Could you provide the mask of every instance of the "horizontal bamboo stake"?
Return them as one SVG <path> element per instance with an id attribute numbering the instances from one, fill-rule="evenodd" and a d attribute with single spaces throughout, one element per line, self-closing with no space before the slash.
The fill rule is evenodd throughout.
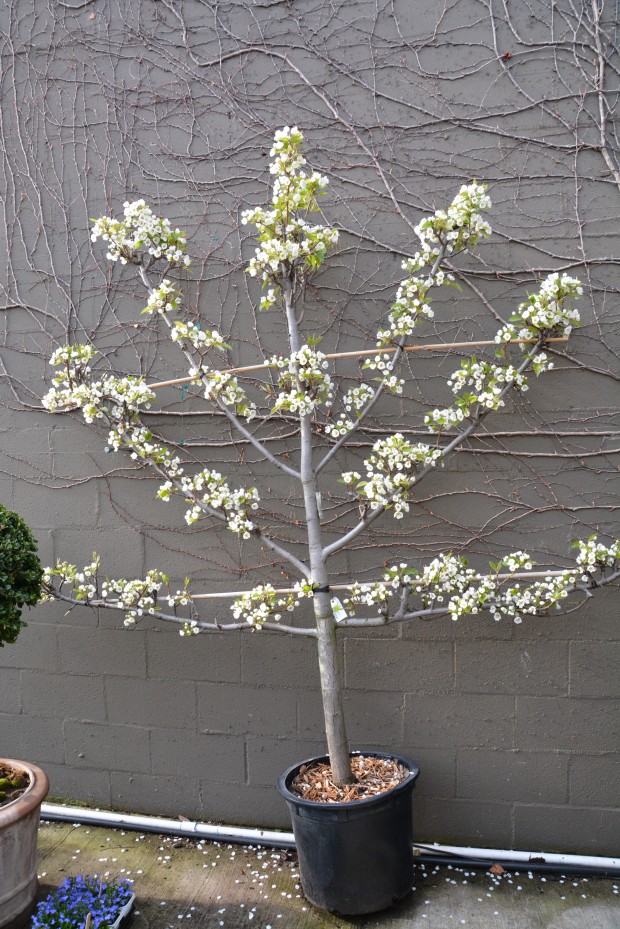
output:
<path id="1" fill-rule="evenodd" d="M 567 569 L 563 570 L 559 570 L 532 572 L 522 572 L 509 574 L 489 575 L 481 575 L 481 577 L 487 577 L 494 576 L 501 580 L 541 578 L 560 576 L 573 569 Z M 205 599 L 215 599 L 238 598 L 252 591 L 243 590 L 241 591 L 220 592 L 197 594 L 191 595 L 192 600 Z M 330 592 L 335 591 L 346 591 L 351 589 L 355 585 L 351 584 L 338 584 L 334 585 L 330 585 Z M 288 594 L 296 592 L 294 588 L 281 588 L 273 590 L 275 594 Z M 384 585 L 391 585 L 390 581 L 381 580 L 377 582 L 359 582 L 361 587 L 367 584 L 378 583 Z M 575 571 L 579 571 L 576 567 Z"/>
<path id="2" fill-rule="evenodd" d="M 474 347 L 493 346 L 499 344 L 536 344 L 537 340 L 521 340 L 515 339 L 507 342 L 497 343 L 493 340 L 465 342 L 426 344 L 411 346 L 406 346 L 401 350 L 405 352 L 426 351 L 433 351 Z M 351 358 L 357 358 L 379 354 L 392 354 L 398 351 L 397 347 L 388 347 L 356 351 L 332 353 L 326 355 L 326 359 Z M 188 383 L 200 380 L 201 374 L 189 376 L 155 383 L 148 385 L 151 390 Z M 219 370 L 218 373 L 232 374 L 247 373 L 262 370 L 269 367 L 269 361 L 258 364 Z M 544 342 L 568 342 L 566 337 L 547 338 Z"/>

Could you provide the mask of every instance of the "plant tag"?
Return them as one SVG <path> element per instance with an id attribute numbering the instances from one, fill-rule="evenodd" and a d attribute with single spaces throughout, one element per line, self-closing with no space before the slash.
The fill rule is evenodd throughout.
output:
<path id="1" fill-rule="evenodd" d="M 334 617 L 337 622 L 341 622 L 348 618 L 348 615 L 339 598 L 335 597 L 331 599 L 331 604 Z"/>
<path id="2" fill-rule="evenodd" d="M 322 519 L 323 514 L 322 511 L 322 499 L 321 494 L 320 492 L 316 492 L 316 496 L 317 508 L 319 519 Z"/>

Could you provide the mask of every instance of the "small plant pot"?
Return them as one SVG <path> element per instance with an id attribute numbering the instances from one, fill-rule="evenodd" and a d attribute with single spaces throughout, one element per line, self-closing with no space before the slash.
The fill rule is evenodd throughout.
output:
<path id="1" fill-rule="evenodd" d="M 131 911 L 134 905 L 135 899 L 135 894 L 132 895 L 119 911 L 115 921 L 110 925 L 110 929 L 118 929 L 125 918 Z"/>
<path id="2" fill-rule="evenodd" d="M 48 778 L 42 770 L 35 765 L 10 759 L 0 759 L 1 763 L 20 769 L 29 775 L 30 784 L 23 794 L 17 799 L 0 808 L 0 928 L 16 925 L 27 916 L 33 903 L 37 887 L 37 839 L 41 804 L 47 795 L 49 788 Z"/>
<path id="3" fill-rule="evenodd" d="M 302 766 L 328 762 L 328 756 L 318 756 L 291 766 L 278 779 L 278 789 L 289 805 L 299 860 L 301 881 L 305 895 L 310 902 L 331 912 L 346 915 L 361 915 L 388 908 L 408 894 L 412 888 L 413 870 L 412 837 L 412 794 L 419 771 L 415 762 L 401 756 L 372 751 L 362 751 L 354 753 L 372 757 L 394 759 L 408 769 L 409 773 L 405 780 L 390 790 L 371 798 L 341 803 L 322 803 L 303 799 L 292 792 L 289 787 Z"/>

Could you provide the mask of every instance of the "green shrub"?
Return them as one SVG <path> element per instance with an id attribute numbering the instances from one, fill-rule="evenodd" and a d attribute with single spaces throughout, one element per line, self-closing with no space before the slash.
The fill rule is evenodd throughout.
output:
<path id="1" fill-rule="evenodd" d="M 23 606 L 34 606 L 41 597 L 42 568 L 37 554 L 37 544 L 30 530 L 22 518 L 16 513 L 8 510 L 0 504 L 0 648 L 6 643 L 15 643 L 20 630 L 27 624 L 20 619 Z"/>

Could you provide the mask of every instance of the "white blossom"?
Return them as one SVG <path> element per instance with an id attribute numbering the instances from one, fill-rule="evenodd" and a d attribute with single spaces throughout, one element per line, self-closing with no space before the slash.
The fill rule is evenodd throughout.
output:
<path id="1" fill-rule="evenodd" d="M 247 267 L 249 275 L 262 279 L 266 292 L 261 301 L 261 309 L 269 309 L 278 300 L 282 279 L 293 274 L 300 278 L 307 272 L 317 269 L 324 259 L 327 249 L 338 242 L 338 231 L 326 226 L 309 223 L 304 215 L 317 210 L 317 197 L 324 193 L 329 179 L 315 171 L 307 173 L 304 169 L 306 162 L 300 152 L 303 136 L 297 127 L 286 127 L 276 132 L 271 155 L 273 160 L 269 170 L 274 177 L 271 209 L 255 208 L 243 211 L 241 218 L 242 224 L 254 224 L 257 228 L 259 245 Z"/>
<path id="2" fill-rule="evenodd" d="M 421 467 L 428 466 L 434 467 L 441 457 L 442 452 L 422 443 L 410 444 L 401 433 L 396 433 L 386 439 L 377 441 L 374 445 L 372 453 L 364 463 L 367 472 L 365 480 L 361 480 L 357 471 L 343 473 L 342 480 L 346 485 L 356 485 L 356 491 L 360 499 L 368 501 L 372 510 L 380 507 L 393 508 L 395 518 L 399 519 L 409 511 L 409 494 L 416 480 L 415 471 Z"/>
<path id="3" fill-rule="evenodd" d="M 91 241 L 95 242 L 99 238 L 108 243 L 107 258 L 112 261 L 120 260 L 121 264 L 134 263 L 142 264 L 141 251 L 145 252 L 153 259 L 163 259 L 171 264 L 190 265 L 190 258 L 186 254 L 186 235 L 179 229 L 173 229 L 168 219 L 157 217 L 147 205 L 144 200 L 124 203 L 124 219 L 121 221 L 105 216 L 95 220 L 91 234 Z"/>
<path id="4" fill-rule="evenodd" d="M 293 612 L 301 599 L 313 596 L 313 586 L 311 582 L 295 582 L 292 593 L 284 594 L 278 594 L 271 584 L 258 585 L 235 600 L 231 606 L 231 610 L 235 619 L 241 619 L 258 630 L 267 621 L 271 619 L 277 622 L 281 619 L 282 612 Z"/>
<path id="5" fill-rule="evenodd" d="M 328 403 L 333 397 L 333 385 L 331 377 L 327 372 L 328 362 L 324 354 L 308 345 L 304 345 L 289 357 L 275 356 L 269 360 L 269 365 L 278 371 L 278 386 L 280 390 L 273 407 L 273 412 L 282 409 L 302 415 L 310 415 L 318 405 Z"/>

